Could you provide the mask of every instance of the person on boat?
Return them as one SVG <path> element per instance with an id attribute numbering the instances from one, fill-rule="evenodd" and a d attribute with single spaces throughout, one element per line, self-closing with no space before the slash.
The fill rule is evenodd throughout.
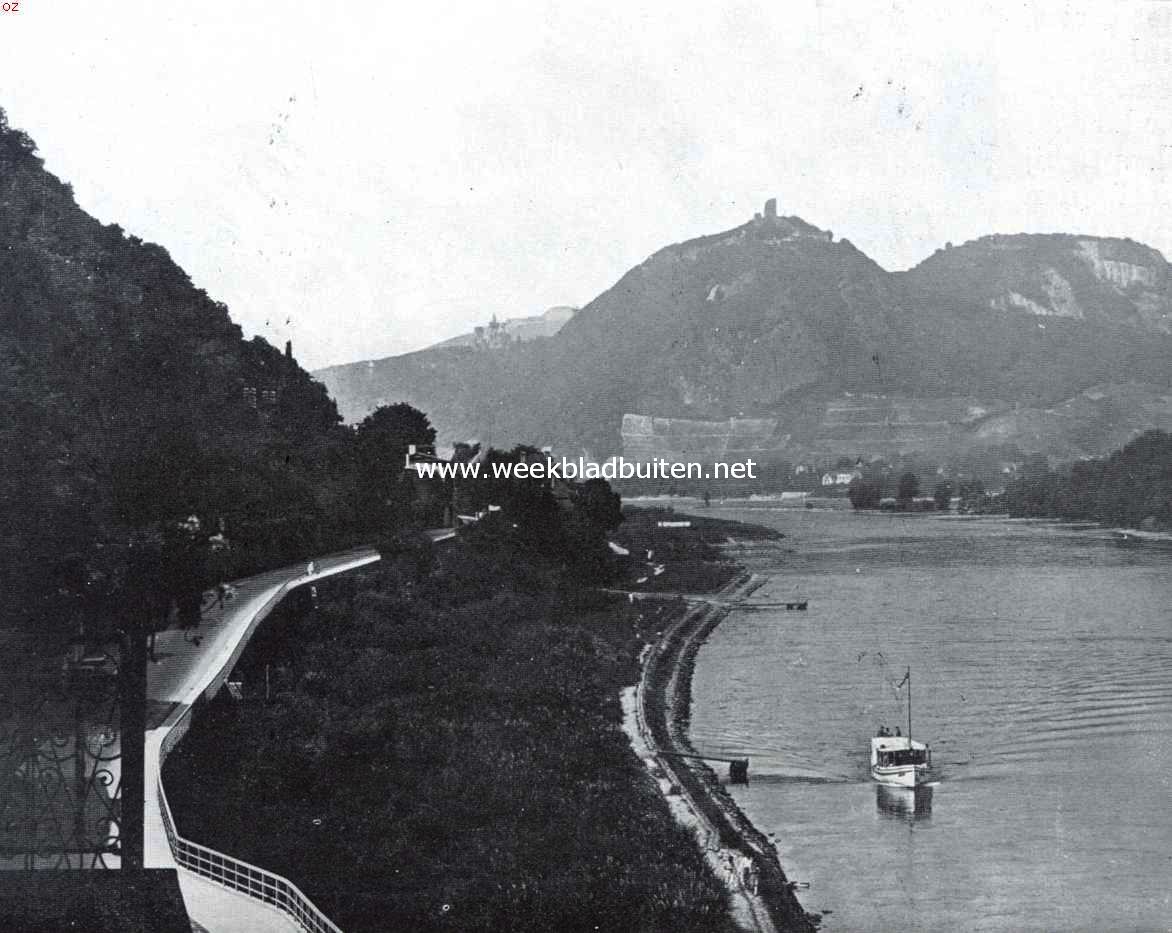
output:
<path id="1" fill-rule="evenodd" d="M 880 726 L 877 735 L 879 737 L 886 737 L 890 734 L 886 726 Z"/>
<path id="2" fill-rule="evenodd" d="M 901 736 L 901 732 L 899 727 L 897 725 L 894 730 L 894 734 L 897 738 Z"/>

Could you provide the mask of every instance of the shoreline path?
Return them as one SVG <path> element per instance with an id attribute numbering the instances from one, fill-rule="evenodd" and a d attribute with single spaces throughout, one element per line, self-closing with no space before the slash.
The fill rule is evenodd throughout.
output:
<path id="1" fill-rule="evenodd" d="M 237 863 L 228 856 L 217 862 L 216 853 L 182 840 L 169 812 L 161 780 L 162 760 L 186 730 L 192 708 L 221 689 L 252 635 L 270 611 L 291 589 L 380 560 L 379 552 L 366 548 L 335 554 L 246 578 L 234 583 L 235 597 L 205 610 L 196 641 L 186 639 L 178 628 L 161 632 L 156 637 L 155 662 L 148 662 L 145 767 L 145 865 L 152 868 L 177 868 L 180 886 L 189 916 L 198 928 L 213 933 L 282 933 L 305 930 L 287 911 L 209 878 L 213 874 L 241 883 L 245 881 Z M 196 858 L 209 862 L 207 876 L 176 860 L 173 843 Z M 262 871 L 250 879 L 259 891 L 271 891 Z M 280 891 L 272 899 L 286 900 Z M 434 541 L 441 533 L 430 533 Z"/>
<path id="2" fill-rule="evenodd" d="M 730 797 L 714 790 L 718 783 L 707 768 L 702 766 L 685 733 L 686 705 L 690 702 L 692 661 L 703 639 L 732 609 L 768 605 L 749 603 L 746 598 L 765 582 L 762 578 L 744 573 L 714 594 L 626 593 L 634 598 L 680 598 L 692 604 L 690 609 L 642 654 L 639 684 L 620 691 L 624 729 L 634 750 L 652 776 L 678 822 L 693 833 L 707 863 L 729 892 L 731 917 L 737 927 L 749 933 L 813 933 L 814 927 L 794 896 L 772 845 L 742 814 Z M 706 771 L 712 782 L 701 775 Z"/>

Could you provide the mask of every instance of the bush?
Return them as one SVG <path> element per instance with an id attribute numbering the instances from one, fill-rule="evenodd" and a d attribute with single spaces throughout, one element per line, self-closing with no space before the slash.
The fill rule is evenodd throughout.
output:
<path id="1" fill-rule="evenodd" d="M 407 591 L 393 567 L 365 571 L 357 588 L 344 580 L 319 583 L 320 609 L 304 606 L 279 621 L 286 636 L 255 641 L 244 657 L 246 702 L 215 701 L 167 763 L 166 784 L 182 830 L 189 837 L 291 877 L 340 927 L 353 932 L 389 930 L 731 930 L 725 892 L 708 870 L 692 836 L 677 826 L 620 728 L 618 690 L 637 679 L 637 652 L 665 623 L 666 605 L 641 605 L 565 583 L 550 559 L 488 544 L 500 530 L 478 529 L 454 545 L 438 549 L 435 571 Z M 272 700 L 263 702 L 264 665 L 268 663 Z"/>

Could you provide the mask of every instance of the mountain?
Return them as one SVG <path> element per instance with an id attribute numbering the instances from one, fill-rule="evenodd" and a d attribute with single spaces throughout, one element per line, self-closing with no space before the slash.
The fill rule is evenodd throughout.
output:
<path id="1" fill-rule="evenodd" d="M 1060 317 L 1113 327 L 1124 326 L 1166 334 L 1172 333 L 1172 293 L 1169 289 L 1169 265 L 1158 251 L 1130 240 L 1054 234 L 1046 235 L 990 235 L 954 248 L 946 246 L 905 274 L 904 279 L 915 289 L 947 300 L 1042 317 Z"/>
<path id="2" fill-rule="evenodd" d="M 1166 263 L 1157 251 L 1127 241 L 1084 237 L 991 237 L 938 253 L 907 273 L 889 273 L 851 244 L 796 217 L 779 216 L 771 200 L 762 214 L 731 230 L 663 248 L 631 270 L 546 341 L 492 348 L 446 347 L 335 368 L 318 374 L 350 421 L 379 404 L 404 399 L 428 412 L 443 441 L 479 437 L 499 445 L 520 441 L 553 445 L 566 454 L 652 456 L 731 455 L 745 451 L 792 461 L 812 458 L 919 452 L 943 456 L 974 447 L 1011 444 L 1067 455 L 1103 453 L 1119 441 L 1110 425 L 1167 419 L 1166 391 L 1172 383 L 1172 339 L 1166 326 L 1169 295 Z"/>

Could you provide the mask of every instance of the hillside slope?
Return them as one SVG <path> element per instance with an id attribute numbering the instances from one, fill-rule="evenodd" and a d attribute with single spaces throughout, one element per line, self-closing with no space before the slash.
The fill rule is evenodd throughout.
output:
<path id="1" fill-rule="evenodd" d="M 553 336 L 575 315 L 578 309 L 568 306 L 555 306 L 538 315 L 500 320 L 494 316 L 487 325 L 477 326 L 473 331 L 445 340 L 424 349 L 445 347 L 468 346 L 490 348 L 502 346 L 509 343 L 522 342 Z"/>
<path id="2" fill-rule="evenodd" d="M 0 537 L 0 583 L 7 595 L 4 614 L 34 617 L 43 610 L 63 628 L 76 608 L 47 607 L 63 585 L 62 564 L 90 569 L 146 525 L 194 513 L 223 524 L 244 560 L 260 558 L 261 541 L 289 554 L 312 544 L 328 511 L 336 460 L 348 436 L 325 390 L 290 358 L 261 340 L 244 341 L 224 306 L 197 289 L 163 249 L 91 218 L 76 205 L 69 187 L 46 171 L 27 135 L 10 128 L 0 110 L 0 312 L 5 338 L 0 344 L 0 490 L 6 530 Z"/>
<path id="3" fill-rule="evenodd" d="M 500 445 L 525 438 L 599 456 L 620 452 L 677 456 L 682 449 L 657 436 L 709 433 L 712 449 L 755 449 L 786 458 L 926 450 L 946 452 L 973 445 L 1027 441 L 1040 434 L 1035 427 L 980 432 L 983 417 L 1020 408 L 1048 411 L 1092 387 L 1128 383 L 1141 388 L 1118 393 L 1121 405 L 1158 406 L 1160 388 L 1171 385 L 1172 340 L 1164 330 L 1167 276 L 1163 258 L 1148 247 L 1086 237 L 1042 238 L 1045 249 L 960 248 L 941 253 L 907 273 L 891 275 L 850 244 L 795 217 L 778 217 L 768 204 L 766 213 L 732 230 L 664 248 L 633 269 L 578 313 L 557 335 L 538 344 L 489 350 L 446 348 L 331 369 L 320 374 L 348 420 L 360 417 L 376 404 L 403 399 L 428 411 L 444 440 L 482 437 Z M 1060 430 L 1056 446 L 1095 454 L 1119 439 L 1111 432 L 1095 433 L 1077 419 Z M 1026 281 L 1057 282 L 1040 264 L 1045 260 L 1061 271 L 1066 290 L 1057 288 L 1044 320 L 1012 296 L 1031 293 Z M 754 436 L 742 444 L 730 419 L 755 420 Z M 663 430 L 627 419 L 627 414 L 664 420 Z M 1088 414 L 1091 424 L 1103 423 L 1104 411 Z"/>
<path id="4" fill-rule="evenodd" d="M 912 288 L 953 302 L 1035 316 L 1065 318 L 1114 327 L 1129 326 L 1141 332 L 1172 333 L 1172 293 L 1167 262 L 1158 251 L 1130 240 L 1058 234 L 1044 235 L 987 236 L 963 245 L 938 251 L 902 276 Z"/>

